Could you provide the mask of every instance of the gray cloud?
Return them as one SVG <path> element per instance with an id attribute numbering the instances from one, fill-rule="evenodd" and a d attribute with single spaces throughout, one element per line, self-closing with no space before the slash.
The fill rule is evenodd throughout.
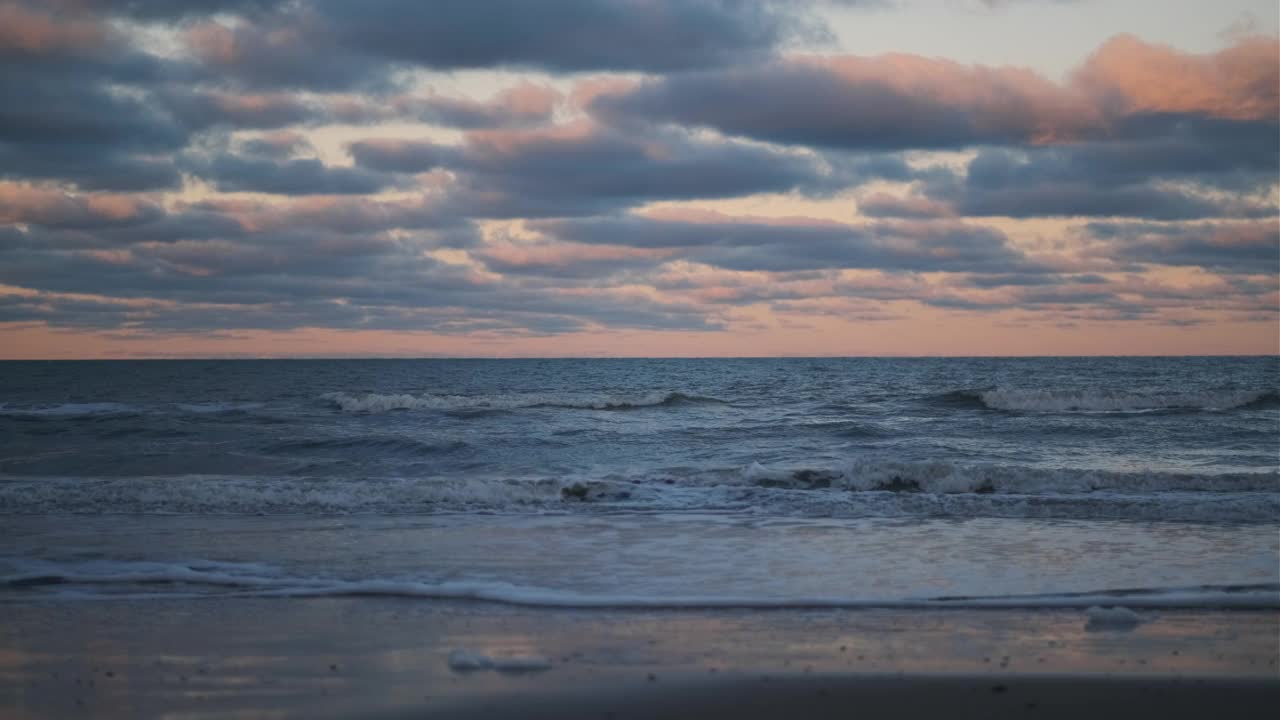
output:
<path id="1" fill-rule="evenodd" d="M 392 66 L 414 66 L 438 69 L 484 68 L 502 66 L 534 67 L 560 72 L 607 70 L 664 72 L 731 63 L 764 56 L 793 37 L 821 37 L 826 32 L 803 5 L 784 5 L 766 0 L 662 0 L 640 3 L 623 0 L 552 0 L 536 3 L 510 0 L 476 3 L 465 0 L 446 0 L 425 4 L 408 0 L 376 0 L 356 6 L 341 0 L 316 0 L 284 5 L 278 11 L 232 30 L 211 28 L 194 39 L 208 62 L 222 73 L 250 85 L 266 84 L 319 88 L 347 87 L 379 81 Z M 322 56 L 313 52 L 318 42 L 327 49 Z"/>
<path id="2" fill-rule="evenodd" d="M 172 245 L 140 254 L 125 264 L 74 253 L 29 252 L 0 267 L 0 279 L 22 278 L 25 285 L 44 289 L 40 295 L 0 303 L 0 315 L 9 321 L 36 320 L 62 327 L 128 328 L 151 332 L 193 332 L 231 328 L 288 329 L 317 326 L 344 329 L 430 330 L 437 332 L 497 331 L 539 334 L 578 330 L 591 323 L 628 328 L 703 330 L 721 327 L 704 309 L 686 304 L 612 295 L 606 291 L 562 293 L 556 288 L 526 288 L 514 283 L 479 281 L 460 269 L 416 255 L 409 246 L 372 240 L 362 246 L 318 248 L 314 237 L 280 236 L 256 246 Z M 84 313 L 56 293 L 90 293 L 104 296 L 98 315 Z M 144 298 L 175 302 L 126 306 L 124 298 Z M 278 250 L 275 244 L 295 247 Z"/>
<path id="3" fill-rule="evenodd" d="M 106 14 L 153 20 L 173 20 L 222 13 L 252 15 L 287 4 L 291 0 L 50 0 L 55 4 L 71 7 L 84 7 L 96 9 Z"/>
<path id="4" fill-rule="evenodd" d="M 984 127 L 963 110 L 947 106 L 928 96 L 906 93 L 873 80 L 864 84 L 849 84 L 833 70 L 819 66 L 776 64 L 679 74 L 652 80 L 625 94 L 600 96 L 590 105 L 593 112 L 611 122 L 625 126 L 638 119 L 711 127 L 726 133 L 779 143 L 859 150 L 888 150 L 912 148 L 953 148 L 982 142 L 1023 141 L 1028 135 L 1029 127 Z"/>
<path id="5" fill-rule="evenodd" d="M 476 217 L 533 217 L 590 215 L 661 199 L 720 198 L 763 192 L 785 192 L 793 190 L 827 191 L 845 186 L 857 166 L 834 173 L 816 156 L 787 153 L 743 142 L 706 140 L 675 130 L 633 136 L 609 129 L 583 125 L 528 133 L 508 132 L 472 135 L 464 146 L 455 148 L 428 143 L 380 140 L 353 143 L 349 148 L 358 165 L 372 170 L 409 172 L 443 168 L 455 174 L 447 201 L 459 214 Z"/>
<path id="6" fill-rule="evenodd" d="M 1263 275 L 1274 275 L 1280 271 L 1280 225 L 1273 219 L 1269 221 L 1244 223 L 1212 223 L 1208 224 L 1092 223 L 1086 229 L 1092 237 L 1106 241 L 1106 249 L 1098 252 L 1105 257 L 1152 265 L 1195 266 L 1218 272 Z"/>
<path id="7" fill-rule="evenodd" d="M 1230 217 L 1267 217 L 1277 212 L 1269 200 L 1250 199 L 1247 193 L 1261 193 L 1276 182 L 1275 166 L 1280 160 L 1280 125 L 1216 120 L 1180 120 L 1169 117 L 1141 118 L 1126 126 L 1126 138 L 1024 149 L 986 148 L 978 153 L 962 176 L 939 174 L 923 182 L 923 199 L 871 202 L 873 214 L 907 216 L 926 211 L 971 216 L 1043 217 L 1048 216 L 1127 217 L 1166 220 Z"/>
<path id="8" fill-rule="evenodd" d="M 423 141 L 411 141 L 378 139 L 352 142 L 348 146 L 348 150 L 358 166 L 381 172 L 420 173 L 446 166 L 458 166 L 464 163 L 462 151 L 455 147 Z"/>
<path id="9" fill-rule="evenodd" d="M 254 192 L 289 195 L 334 194 L 366 194 L 375 193 L 402 182 L 394 176 L 358 168 L 327 166 L 315 159 L 299 159 L 280 161 L 256 159 L 230 154 L 223 154 L 206 161 L 194 160 L 188 164 L 188 168 L 223 192 Z"/>
<path id="10" fill-rule="evenodd" d="M 531 224 L 533 228 L 557 239 L 586 244 L 600 244 L 679 250 L 682 258 L 732 270 L 771 271 L 868 268 L 895 271 L 986 272 L 1035 272 L 1040 268 L 1008 245 L 1006 238 L 996 230 L 954 222 L 908 223 L 881 223 L 865 226 L 778 224 L 728 218 L 720 222 L 686 222 L 633 217 L 540 221 Z"/>

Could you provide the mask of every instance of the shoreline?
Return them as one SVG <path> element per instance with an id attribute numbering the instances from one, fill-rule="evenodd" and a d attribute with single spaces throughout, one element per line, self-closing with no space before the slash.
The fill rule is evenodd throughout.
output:
<path id="1" fill-rule="evenodd" d="M 0 627 L 0 713 L 7 717 L 226 717 L 606 717 L 679 717 L 682 711 L 748 717 L 890 716 L 1067 717 L 1083 714 L 1116 716 L 1155 712 L 1168 717 L 1222 715 L 1280 701 L 1280 611 L 1158 611 L 1137 627 L 1090 628 L 1086 613 L 1075 610 L 564 610 L 389 598 L 207 599 L 5 601 L 6 623 Z"/>

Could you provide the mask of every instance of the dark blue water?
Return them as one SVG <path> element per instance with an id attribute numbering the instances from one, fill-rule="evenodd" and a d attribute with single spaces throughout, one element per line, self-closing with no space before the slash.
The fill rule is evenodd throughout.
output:
<path id="1" fill-rule="evenodd" d="M 407 514 L 465 510 L 596 512 L 621 509 L 754 511 L 803 517 L 1039 517 L 1270 522 L 1280 519 L 1280 358 L 515 360 L 12 362 L 0 364 L 0 513 L 346 513 Z"/>

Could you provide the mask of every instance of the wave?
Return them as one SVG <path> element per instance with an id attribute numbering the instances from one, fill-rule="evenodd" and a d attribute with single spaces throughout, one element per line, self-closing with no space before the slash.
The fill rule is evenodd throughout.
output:
<path id="1" fill-rule="evenodd" d="M 944 494 L 1073 494 L 1106 491 L 1140 494 L 1180 492 L 1193 493 L 1280 492 L 1280 472 L 1205 474 L 1140 471 L 1128 472 L 1065 468 L 1047 468 L 986 464 L 967 464 L 938 461 L 914 461 L 855 460 L 841 467 L 812 469 L 770 469 L 756 462 L 742 470 L 742 480 L 759 486 L 792 489 L 828 488 L 855 491 L 878 491 Z"/>
<path id="2" fill-rule="evenodd" d="M 456 395 L 428 395 L 331 392 L 320 397 L 342 411 L 350 413 L 372 414 L 400 410 L 432 410 L 454 412 L 506 411 L 535 408 L 552 408 L 594 410 L 627 410 L 652 407 L 724 402 L 715 398 L 684 394 L 679 392 L 654 391 L 638 395 L 528 393 L 470 396 Z"/>
<path id="3" fill-rule="evenodd" d="M 1280 609 L 1280 584 L 1203 585 L 1184 587 L 1129 588 L 1019 595 L 907 597 L 900 598 L 698 595 L 685 596 L 587 592 L 522 585 L 492 580 L 439 580 L 404 577 L 346 579 L 291 575 L 266 564 L 205 561 L 172 563 L 144 561 L 34 562 L 18 560 L 22 571 L 0 578 L 0 587 L 10 592 L 46 592 L 84 599 L 103 596 L 156 597 L 188 596 L 249 597 L 326 597 L 381 596 L 443 600 L 468 600 L 537 607 L 639 609 L 762 608 L 794 609 L 815 608 L 990 609 L 1004 608 L 1089 610 L 1098 606 L 1150 609 L 1165 608 Z"/>
<path id="4" fill-rule="evenodd" d="M 175 403 L 151 406 L 143 406 L 117 402 L 81 402 L 77 403 L 39 404 L 15 407 L 0 403 L 0 417 L 59 420 L 98 419 L 110 419 L 125 416 L 152 415 L 158 416 L 179 415 L 211 416 L 225 414 L 241 414 L 266 407 L 262 402 L 223 402 Z"/>
<path id="5" fill-rule="evenodd" d="M 406 437 L 390 436 L 356 436 L 339 438 L 286 440 L 270 443 L 262 449 L 269 453 L 311 453 L 342 452 L 354 450 L 364 450 L 382 453 L 393 453 L 415 455 L 433 455 L 458 451 L 470 447 L 466 442 L 455 440 L 451 441 L 429 442 Z"/>
<path id="6" fill-rule="evenodd" d="M 613 512 L 618 510 L 656 512 L 737 512 L 794 517 L 821 517 L 1102 519 L 1185 522 L 1266 523 L 1280 522 L 1280 472 L 1200 475 L 1147 472 L 1130 473 L 1000 466 L 965 466 L 946 463 L 855 462 L 842 468 L 772 469 L 755 463 L 749 467 L 636 475 L 499 477 L 471 473 L 441 477 L 372 477 L 301 474 L 262 476 L 191 475 L 147 477 L 0 477 L 0 514 L 67 514 L 336 515 L 357 514 L 406 515 L 445 512 Z M 414 448 L 405 452 L 449 452 Z"/>
<path id="7" fill-rule="evenodd" d="M 263 408 L 265 404 L 261 402 L 206 402 L 202 403 L 181 403 L 174 405 L 178 410 L 188 413 L 201 414 L 240 413 Z"/>
<path id="8" fill-rule="evenodd" d="M 28 407 L 10 407 L 6 405 L 0 405 L 0 416 L 40 418 L 60 418 L 67 419 L 136 414 L 142 411 L 138 408 L 128 404 L 113 402 L 92 402 L 88 403 L 67 403 L 40 405 Z"/>
<path id="9" fill-rule="evenodd" d="M 1021 412 L 1068 413 L 1140 413 L 1164 411 L 1222 411 L 1238 409 L 1259 409 L 1280 406 L 1280 392 L 1273 390 L 1218 390 L 1178 393 L 1148 393 L 1114 390 L 1035 389 L 995 387 L 983 390 L 960 390 L 933 397 L 937 404 L 979 407 L 995 410 Z"/>

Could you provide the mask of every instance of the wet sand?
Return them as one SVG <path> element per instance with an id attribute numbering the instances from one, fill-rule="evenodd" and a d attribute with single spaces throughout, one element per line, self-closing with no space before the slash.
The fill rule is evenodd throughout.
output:
<path id="1" fill-rule="evenodd" d="M 381 598 L 263 599 L 199 599 L 7 602 L 0 628 L 0 716 L 8 718 L 79 717 L 707 717 L 1244 717 L 1280 703 L 1280 612 L 1144 611 L 1137 627 L 1090 628 L 1085 612 L 1069 610 L 580 611 Z"/>

